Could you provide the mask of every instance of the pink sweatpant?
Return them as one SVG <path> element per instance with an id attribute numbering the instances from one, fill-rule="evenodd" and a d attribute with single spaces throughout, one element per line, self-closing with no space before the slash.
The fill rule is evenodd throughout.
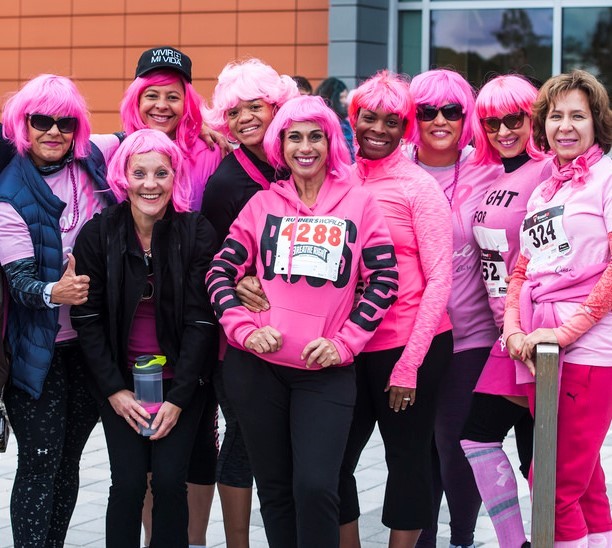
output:
<path id="1" fill-rule="evenodd" d="M 565 362 L 563 366 L 559 398 L 556 483 L 555 541 L 571 541 L 583 538 L 590 533 L 600 533 L 612 530 L 612 520 L 609 501 L 606 492 L 605 477 L 600 460 L 600 450 L 612 421 L 612 367 L 587 366 Z"/>

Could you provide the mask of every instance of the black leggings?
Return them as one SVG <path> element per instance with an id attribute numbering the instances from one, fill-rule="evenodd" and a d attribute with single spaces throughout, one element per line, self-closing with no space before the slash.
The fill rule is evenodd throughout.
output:
<path id="1" fill-rule="evenodd" d="M 6 406 L 18 445 L 18 465 L 11 498 L 11 520 L 15 548 L 30 547 L 49 548 L 62 547 L 77 498 L 79 486 L 79 461 L 86 442 L 98 418 L 97 406 L 86 387 L 83 369 L 84 358 L 80 349 L 76 343 L 58 345 L 56 349 L 43 388 L 41 397 L 37 400 L 24 391 L 13 386 L 7 387 L 5 398 Z"/>

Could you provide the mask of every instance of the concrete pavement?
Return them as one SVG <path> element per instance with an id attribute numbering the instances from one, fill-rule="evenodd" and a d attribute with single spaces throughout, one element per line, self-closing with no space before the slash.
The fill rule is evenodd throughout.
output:
<path id="1" fill-rule="evenodd" d="M 104 548 L 105 513 L 109 483 L 109 466 L 102 426 L 98 423 L 86 446 L 81 463 L 81 484 L 78 501 L 72 520 L 66 543 L 67 548 L 85 547 Z M 363 548 L 381 548 L 387 546 L 388 531 L 380 522 L 386 472 L 382 442 L 377 429 L 364 452 L 357 473 L 357 477 L 362 513 L 360 528 Z M 13 546 L 9 515 L 9 502 L 16 465 L 16 442 L 12 437 L 7 453 L 0 455 L 0 548 L 7 548 Z M 221 509 L 219 499 L 215 497 L 208 530 L 207 547 L 225 547 Z M 497 547 L 496 537 L 490 520 L 482 507 L 476 530 L 476 545 L 485 548 Z M 251 548 L 265 548 L 267 544 L 256 495 L 254 495 L 251 522 Z M 612 428 L 602 451 L 602 462 L 607 473 L 609 493 L 612 485 Z M 444 502 L 440 517 L 438 546 L 445 548 L 449 545 L 448 508 Z M 519 477 L 519 494 L 527 531 L 529 531 L 530 505 L 527 483 Z M 506 446 L 514 465 L 518 462 L 514 438 L 508 438 Z M 220 434 L 224 432 L 224 422 L 220 419 Z"/>

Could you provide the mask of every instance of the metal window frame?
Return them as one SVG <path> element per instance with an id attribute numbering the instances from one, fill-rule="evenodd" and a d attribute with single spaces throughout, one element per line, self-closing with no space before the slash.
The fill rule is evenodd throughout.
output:
<path id="1" fill-rule="evenodd" d="M 464 9 L 520 9 L 547 8 L 553 10 L 553 24 L 551 74 L 555 75 L 560 73 L 562 68 L 562 8 L 583 8 L 612 7 L 612 0 L 422 0 L 418 1 L 412 0 L 403 1 L 399 0 L 389 0 L 389 17 L 388 64 L 393 70 L 397 70 L 398 50 L 398 30 L 399 12 L 410 11 L 421 11 L 421 21 L 422 36 L 421 45 L 421 71 L 427 70 L 430 63 L 430 28 L 431 12 Z"/>

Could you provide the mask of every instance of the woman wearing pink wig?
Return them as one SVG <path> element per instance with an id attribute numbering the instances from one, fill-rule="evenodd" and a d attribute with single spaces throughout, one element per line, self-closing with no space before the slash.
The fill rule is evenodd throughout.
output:
<path id="1" fill-rule="evenodd" d="M 612 113 L 606 89 L 595 77 L 584 71 L 576 70 L 551 78 L 543 85 L 533 106 L 534 141 L 541 149 L 554 152 L 551 176 L 534 190 L 527 204 L 527 213 L 520 232 L 521 250 L 509 285 L 504 322 L 504 336 L 511 356 L 524 362 L 533 374 L 535 346 L 541 342 L 558 343 L 560 347 L 555 512 L 555 548 L 612 547 L 612 519 L 600 451 L 612 421 L 612 313 L 612 160 L 607 156 L 612 144 Z M 530 382 L 529 403 L 535 406 L 533 376 L 521 365 L 517 372 Z"/>
<path id="2" fill-rule="evenodd" d="M 482 274 L 497 327 L 502 328 L 508 273 L 512 272 L 520 251 L 519 234 L 526 211 L 527 202 L 534 188 L 550 175 L 550 158 L 537 149 L 532 140 L 532 105 L 537 95 L 537 89 L 522 76 L 510 75 L 495 77 L 481 89 L 476 100 L 474 125 L 477 162 L 487 165 L 502 163 L 504 171 L 491 185 L 473 217 L 473 231 L 481 253 Z M 532 424 L 528 407 L 526 385 L 516 383 L 515 365 L 500 337 L 496 342 L 476 386 L 469 417 L 463 433 L 461 444 L 472 468 L 482 499 L 494 525 L 501 548 L 520 548 L 528 545 L 521 516 L 515 476 L 508 458 L 502 447 L 502 443 L 509 430 L 518 423 Z M 525 429 L 527 435 L 517 431 L 517 443 L 523 464 L 521 470 L 526 478 L 531 460 L 533 427 Z"/>
<path id="3" fill-rule="evenodd" d="M 339 544 L 339 516 L 338 478 L 351 422 L 356 392 L 353 360 L 372 335 L 397 295 L 397 266 L 389 232 L 373 196 L 348 181 L 350 158 L 337 117 L 320 97 L 304 96 L 287 101 L 278 111 L 264 138 L 265 155 L 275 169 L 290 170 L 290 177 L 271 186 L 268 192 L 256 194 L 241 211 L 206 277 L 215 312 L 230 342 L 222 369 L 226 391 L 238 417 L 253 468 L 268 542 L 272 548 L 331 547 Z M 249 271 L 255 271 L 268 298 L 269 310 L 252 314 L 239 300 L 235 290 L 237 282 Z M 365 281 L 364 293 L 355 305 L 355 289 L 359 280 Z"/>
<path id="4" fill-rule="evenodd" d="M 105 181 L 106 161 L 119 144 L 115 136 L 99 136 L 91 143 L 87 106 L 73 82 L 61 76 L 43 74 L 29 81 L 5 103 L 3 114 L 3 134 L 15 148 L 16 154 L 0 176 L 0 260 L 8 281 L 11 298 L 8 320 L 7 337 L 12 361 L 11 378 L 5 390 L 5 402 L 18 444 L 18 466 L 11 499 L 11 519 L 14 545 L 19 548 L 34 546 L 62 546 L 78 494 L 80 457 L 84 446 L 98 418 L 97 408 L 85 385 L 82 354 L 69 320 L 69 306 L 83 303 L 88 298 L 89 278 L 75 273 L 75 262 L 71 253 L 78 231 L 93 214 L 115 200 Z"/>
<path id="5" fill-rule="evenodd" d="M 422 528 L 433 526 L 432 474 L 430 462 L 437 394 L 440 380 L 446 372 L 452 355 L 451 324 L 446 309 L 451 283 L 452 238 L 450 208 L 435 179 L 413 163 L 401 150 L 400 144 L 407 131 L 415 109 L 407 80 L 383 70 L 356 89 L 349 107 L 349 118 L 359 144 L 351 181 L 372 193 L 382 209 L 394 243 L 400 276 L 398 298 L 356 360 L 357 396 L 354 415 L 340 478 L 340 499 L 341 547 L 355 548 L 360 546 L 357 520 L 359 509 L 354 473 L 361 453 L 377 422 L 384 442 L 388 474 L 382 520 L 390 530 L 389 546 L 393 548 L 410 548 L 415 545 Z"/>
<path id="6" fill-rule="evenodd" d="M 182 51 L 167 46 L 148 49 L 140 55 L 136 70 L 136 78 L 125 91 L 120 110 L 124 131 L 128 134 L 143 128 L 158 129 L 172 139 L 182 152 L 184 160 L 184 181 L 189 180 L 191 191 L 189 206 L 190 211 L 200 211 L 204 189 L 209 178 L 221 162 L 221 152 L 217 145 L 211 150 L 200 137 L 203 122 L 202 113 L 204 102 L 192 85 L 192 60 Z M 217 405 L 210 379 L 202 379 L 206 390 L 206 402 L 194 448 L 189 474 L 190 542 L 197 546 L 206 544 L 206 530 L 214 493 L 217 452 Z M 150 496 L 146 497 L 143 515 L 146 545 L 150 536 Z"/>
<path id="7" fill-rule="evenodd" d="M 437 404 L 433 453 L 435 503 L 438 510 L 443 490 L 446 495 L 451 517 L 451 546 L 473 546 L 474 531 L 481 500 L 471 469 L 460 445 L 460 435 L 468 415 L 474 388 L 491 349 L 499 334 L 494 322 L 480 274 L 480 258 L 472 231 L 472 218 L 489 185 L 501 172 L 501 166 L 480 167 L 474 161 L 474 150 L 469 144 L 473 137 L 472 120 L 474 105 L 474 93 L 468 82 L 455 71 L 438 69 L 415 76 L 411 84 L 411 90 L 416 106 L 416 122 L 412 130 L 413 147 L 408 152 L 414 161 L 434 177 L 442 189 L 451 208 L 453 237 L 452 287 L 448 308 L 453 327 L 454 353 L 450 366 L 442 380 Z M 423 532 L 417 546 L 435 546 L 436 526 Z"/>
<path id="8" fill-rule="evenodd" d="M 209 376 L 216 356 L 217 331 L 209 301 L 201 285 L 216 247 L 215 231 L 198 212 L 189 212 L 191 195 L 189 181 L 182 180 L 183 153 L 169 138 L 158 130 L 144 129 L 128 135 L 109 164 L 109 183 L 121 203 L 104 210 L 84 226 L 76 241 L 77 271 L 90 278 L 89 298 L 72 309 L 71 320 L 77 331 L 103 422 L 110 460 L 112 482 L 107 509 L 106 544 L 109 548 L 137 548 L 140 544 L 142 505 L 150 469 L 153 498 L 151 548 L 188 548 L 188 511 L 186 483 L 191 452 L 205 400 L 199 378 Z M 136 357 L 142 355 L 165 355 L 163 402 L 151 424 L 154 434 L 148 437 L 139 434 L 139 426 L 147 427 L 151 415 L 135 399 L 132 372 Z"/>
<path id="9" fill-rule="evenodd" d="M 278 108 L 290 98 L 300 96 L 297 86 L 290 76 L 279 74 L 271 67 L 256 59 L 251 59 L 243 62 L 233 62 L 226 65 L 220 74 L 213 94 L 212 105 L 207 117 L 211 126 L 225 134 L 231 140 L 239 143 L 239 147 L 225 158 L 210 179 L 205 191 L 201 212 L 213 223 L 220 244 L 227 236 L 230 226 L 250 198 L 258 191 L 268 189 L 278 175 L 269 164 L 263 148 L 264 135 Z M 220 364 L 214 374 L 215 391 L 225 419 L 226 429 L 217 464 L 217 481 L 223 509 L 225 534 L 228 548 L 247 548 L 249 543 L 249 527 L 251 507 L 253 476 L 239 426 L 225 394 Z M 221 361 L 224 354 L 222 344 Z"/>

